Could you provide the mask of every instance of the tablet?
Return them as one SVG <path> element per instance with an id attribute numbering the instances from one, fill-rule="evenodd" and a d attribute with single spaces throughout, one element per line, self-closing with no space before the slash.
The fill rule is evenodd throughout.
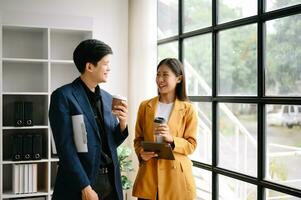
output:
<path id="1" fill-rule="evenodd" d="M 175 160 L 172 150 L 171 145 L 167 143 L 159 143 L 148 141 L 142 141 L 142 146 L 144 150 L 145 151 L 149 151 L 154 152 L 158 154 L 158 157 L 156 158 L 160 159 Z"/>

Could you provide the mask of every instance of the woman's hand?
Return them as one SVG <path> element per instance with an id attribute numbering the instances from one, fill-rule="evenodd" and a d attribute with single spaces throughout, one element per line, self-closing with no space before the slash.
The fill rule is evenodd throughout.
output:
<path id="1" fill-rule="evenodd" d="M 139 153 L 140 153 L 140 157 L 145 161 L 147 161 L 154 157 L 158 157 L 158 155 L 154 152 L 150 152 L 144 151 L 142 148 Z"/>
<path id="2" fill-rule="evenodd" d="M 171 143 L 174 141 L 172 136 L 169 131 L 169 128 L 167 124 L 160 124 L 156 127 L 155 132 L 160 134 L 164 139 L 166 142 Z"/>

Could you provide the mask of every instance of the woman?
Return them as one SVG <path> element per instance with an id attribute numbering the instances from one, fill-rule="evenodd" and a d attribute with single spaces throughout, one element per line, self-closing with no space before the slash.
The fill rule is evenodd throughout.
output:
<path id="1" fill-rule="evenodd" d="M 196 189 L 194 179 L 192 173 L 192 163 L 188 157 L 195 149 L 197 144 L 196 140 L 197 124 L 197 118 L 196 113 L 186 94 L 185 79 L 184 70 L 181 62 L 173 58 L 166 58 L 160 62 L 157 68 L 157 72 L 156 81 L 158 89 L 158 96 L 142 102 L 139 108 L 136 124 L 135 131 L 134 147 L 139 160 L 139 169 L 133 189 L 133 195 L 139 199 L 162 200 L 191 200 L 196 198 Z M 153 152 L 145 152 L 141 145 L 141 141 L 154 141 L 153 132 L 161 134 L 165 142 L 170 143 L 176 160 L 157 159 L 157 154 Z M 166 119 L 167 123 L 161 124 L 154 129 L 153 121 L 155 117 L 162 117 Z"/>

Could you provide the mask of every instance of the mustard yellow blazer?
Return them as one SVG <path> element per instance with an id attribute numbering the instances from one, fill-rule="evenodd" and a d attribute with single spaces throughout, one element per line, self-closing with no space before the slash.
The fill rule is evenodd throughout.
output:
<path id="1" fill-rule="evenodd" d="M 133 188 L 133 196 L 142 198 L 155 200 L 157 191 L 158 193 L 159 200 L 191 200 L 196 198 L 196 188 L 192 172 L 192 161 L 186 156 L 192 153 L 196 148 L 197 143 L 196 139 L 197 127 L 197 116 L 192 104 L 190 102 L 186 102 L 176 99 L 168 123 L 170 133 L 173 135 L 175 147 L 173 151 L 176 160 L 166 160 L 153 158 L 145 162 L 139 157 L 139 152 L 141 149 L 141 141 L 154 141 L 153 134 L 153 121 L 157 107 L 159 98 L 156 97 L 149 100 L 143 101 L 140 105 L 138 112 L 135 131 L 134 147 L 139 160 L 140 161 L 139 168 Z"/>

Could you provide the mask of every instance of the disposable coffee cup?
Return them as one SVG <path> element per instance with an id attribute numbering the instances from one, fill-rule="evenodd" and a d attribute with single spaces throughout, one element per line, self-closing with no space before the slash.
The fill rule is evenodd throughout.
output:
<path id="1" fill-rule="evenodd" d="M 112 98 L 112 110 L 116 109 L 115 108 L 115 106 L 122 105 L 122 101 L 125 101 L 126 103 L 127 99 L 127 98 L 120 95 L 113 95 Z"/>
<path id="2" fill-rule="evenodd" d="M 159 133 L 156 132 L 156 128 L 161 124 L 167 123 L 166 122 L 166 121 L 164 118 L 160 117 L 156 117 L 154 120 L 154 133 L 153 131 L 154 137 L 154 141 L 158 143 L 163 143 L 164 141 L 164 140 L 163 136 Z"/>

